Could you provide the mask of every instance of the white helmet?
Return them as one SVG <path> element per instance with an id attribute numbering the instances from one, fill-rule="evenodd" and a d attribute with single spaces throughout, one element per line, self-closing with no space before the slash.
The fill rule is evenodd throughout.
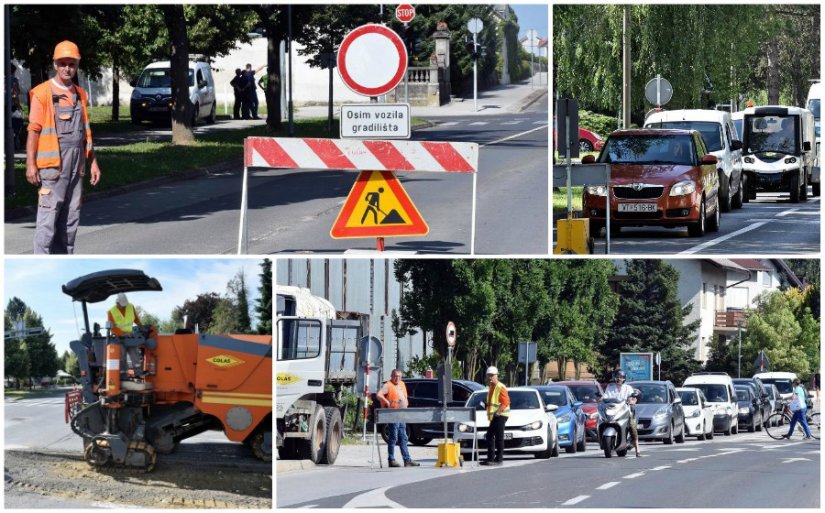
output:
<path id="1" fill-rule="evenodd" d="M 120 306 L 125 308 L 128 304 L 128 300 L 126 295 L 124 294 L 126 293 L 119 293 L 117 296 L 116 303 Z"/>
<path id="2" fill-rule="evenodd" d="M 486 373 L 488 375 L 498 375 L 498 369 L 494 366 L 489 366 Z"/>

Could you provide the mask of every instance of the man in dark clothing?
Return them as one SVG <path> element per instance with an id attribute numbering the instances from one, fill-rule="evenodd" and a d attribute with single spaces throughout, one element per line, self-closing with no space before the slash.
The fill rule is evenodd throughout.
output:
<path id="1" fill-rule="evenodd" d="M 245 92 L 244 87 L 246 82 L 241 69 L 237 68 L 235 71 L 236 76 L 230 81 L 230 85 L 233 87 L 234 95 L 233 119 L 240 119 L 240 111 L 241 107 L 245 101 Z M 248 107 L 244 110 L 246 113 L 246 117 L 248 117 Z"/>
<path id="2" fill-rule="evenodd" d="M 258 108 L 259 104 L 257 94 L 257 90 L 255 80 L 255 74 L 266 66 L 262 66 L 255 70 L 252 69 L 252 65 L 248 63 L 244 72 L 244 74 L 248 87 L 245 91 L 247 95 L 247 101 L 249 102 L 252 115 L 252 119 L 260 119 L 258 115 Z"/>

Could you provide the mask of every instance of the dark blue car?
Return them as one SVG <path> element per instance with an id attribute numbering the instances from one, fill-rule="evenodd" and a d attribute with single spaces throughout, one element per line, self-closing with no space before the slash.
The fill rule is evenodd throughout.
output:
<path id="1" fill-rule="evenodd" d="M 583 402 L 577 401 L 569 388 L 563 385 L 547 385 L 530 387 L 539 391 L 546 405 L 555 404 L 559 408 L 553 412 L 557 419 L 559 446 L 565 448 L 566 452 L 573 453 L 586 450 L 586 433 L 585 429 L 586 415 L 581 408 Z"/>

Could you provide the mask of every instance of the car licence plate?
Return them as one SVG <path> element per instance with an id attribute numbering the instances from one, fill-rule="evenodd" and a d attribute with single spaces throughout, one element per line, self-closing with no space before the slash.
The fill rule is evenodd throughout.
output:
<path id="1" fill-rule="evenodd" d="M 166 107 L 150 107 L 149 110 L 153 112 L 161 112 L 166 111 L 169 109 Z"/>
<path id="2" fill-rule="evenodd" d="M 620 203 L 618 206 L 618 212 L 651 213 L 655 213 L 657 210 L 657 203 Z"/>
<path id="3" fill-rule="evenodd" d="M 505 432 L 504 435 L 504 439 L 507 440 L 511 439 L 513 438 L 513 434 L 510 432 Z"/>

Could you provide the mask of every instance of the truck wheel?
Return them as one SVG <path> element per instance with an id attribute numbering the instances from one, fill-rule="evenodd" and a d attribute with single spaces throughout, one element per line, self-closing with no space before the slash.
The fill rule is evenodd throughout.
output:
<path id="1" fill-rule="evenodd" d="M 424 437 L 413 436 L 409 437 L 409 442 L 414 445 L 419 446 L 425 446 L 433 440 L 433 438 L 428 437 Z"/>
<path id="2" fill-rule="evenodd" d="M 327 433 L 326 415 L 323 406 L 316 405 L 315 413 L 312 417 L 312 422 L 310 426 L 310 435 L 309 444 L 305 443 L 302 458 L 309 459 L 314 463 L 321 463 L 323 457 L 326 449 L 325 445 Z"/>
<path id="3" fill-rule="evenodd" d="M 812 196 L 817 197 L 821 196 L 820 195 L 820 182 L 810 184 L 812 185 Z"/>
<path id="4" fill-rule="evenodd" d="M 326 449 L 322 457 L 322 463 L 333 464 L 337 458 L 343 435 L 343 424 L 340 412 L 337 407 L 325 407 L 326 417 L 326 424 L 327 426 L 325 443 Z"/>
<path id="5" fill-rule="evenodd" d="M 807 201 L 808 197 L 808 189 L 807 191 L 808 181 L 807 174 L 803 172 L 803 183 L 801 184 L 800 193 L 800 197 L 801 201 Z"/>
<path id="6" fill-rule="evenodd" d="M 741 179 L 741 187 L 743 194 L 743 203 L 748 203 L 751 199 L 749 188 L 749 180 L 748 176 L 743 173 Z"/>
<path id="7" fill-rule="evenodd" d="M 789 184 L 790 201 L 793 203 L 800 203 L 800 180 L 799 175 L 800 174 L 796 173 L 790 177 Z"/>

